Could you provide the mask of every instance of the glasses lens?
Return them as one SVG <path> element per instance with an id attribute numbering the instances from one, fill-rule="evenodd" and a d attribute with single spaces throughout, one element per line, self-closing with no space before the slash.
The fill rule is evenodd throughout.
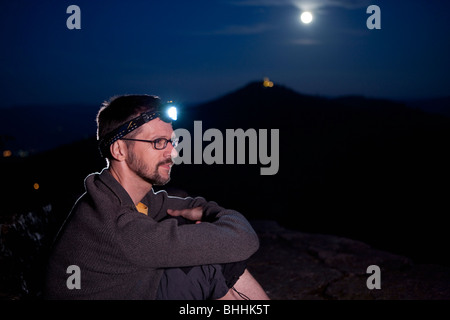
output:
<path id="1" fill-rule="evenodd" d="M 154 139 L 154 143 L 155 149 L 159 150 L 164 149 L 167 145 L 168 140 L 164 138 L 160 138 L 155 140 Z"/>
<path id="2" fill-rule="evenodd" d="M 155 140 L 153 140 L 155 149 L 160 150 L 164 149 L 166 148 L 168 143 L 170 142 L 174 148 L 175 147 L 178 145 L 178 139 L 173 140 L 169 140 L 164 138 L 160 138 Z"/>

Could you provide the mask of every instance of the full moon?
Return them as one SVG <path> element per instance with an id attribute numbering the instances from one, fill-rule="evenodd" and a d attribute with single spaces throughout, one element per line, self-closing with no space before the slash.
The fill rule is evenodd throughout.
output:
<path id="1" fill-rule="evenodd" d="M 313 17 L 311 13 L 311 12 L 306 11 L 301 14 L 300 18 L 303 23 L 308 24 L 313 21 Z"/>

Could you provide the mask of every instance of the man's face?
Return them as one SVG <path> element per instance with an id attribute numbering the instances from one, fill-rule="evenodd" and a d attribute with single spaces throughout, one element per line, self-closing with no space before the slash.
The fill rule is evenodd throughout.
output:
<path id="1" fill-rule="evenodd" d="M 153 185 L 163 185 L 169 182 L 171 169 L 173 164 L 172 157 L 176 152 L 170 142 L 168 142 L 166 148 L 161 150 L 155 150 L 153 143 L 134 141 L 129 145 L 128 152 L 128 156 L 126 161 L 130 169 L 139 177 Z M 134 139 L 153 140 L 160 138 L 164 138 L 170 140 L 174 134 L 173 129 L 171 124 L 164 122 L 158 118 L 157 118 L 143 125 L 141 132 L 134 137 Z"/>

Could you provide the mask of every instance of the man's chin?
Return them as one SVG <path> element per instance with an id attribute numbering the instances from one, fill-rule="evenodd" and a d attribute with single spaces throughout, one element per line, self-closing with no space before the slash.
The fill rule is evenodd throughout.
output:
<path id="1" fill-rule="evenodd" d="M 153 185 L 158 186 L 162 186 L 167 184 L 170 180 L 170 175 L 167 179 L 163 180 L 164 179 L 159 179 L 156 181 L 155 182 Z"/>
<path id="2" fill-rule="evenodd" d="M 154 185 L 158 186 L 162 186 L 167 184 L 171 179 L 170 175 L 170 171 L 169 171 L 161 174 L 161 173 L 159 174 L 157 179 L 155 179 L 154 184 Z"/>

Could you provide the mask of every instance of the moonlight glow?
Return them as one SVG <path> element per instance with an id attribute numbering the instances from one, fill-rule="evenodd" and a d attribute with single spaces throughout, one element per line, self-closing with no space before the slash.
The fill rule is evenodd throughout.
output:
<path id="1" fill-rule="evenodd" d="M 303 23 L 308 24 L 313 21 L 313 17 L 311 13 L 311 12 L 306 11 L 301 14 L 300 18 Z"/>

